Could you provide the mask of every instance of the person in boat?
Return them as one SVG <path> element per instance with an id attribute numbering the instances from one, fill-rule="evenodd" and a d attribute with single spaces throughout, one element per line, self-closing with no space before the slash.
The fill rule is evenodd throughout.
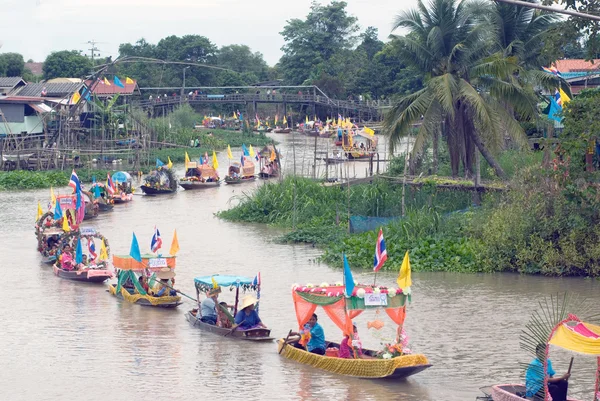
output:
<path id="1" fill-rule="evenodd" d="M 82 257 L 82 262 L 78 264 L 77 263 L 76 269 L 78 270 L 82 270 L 88 267 L 89 263 L 87 254 L 83 254 Z"/>
<path id="2" fill-rule="evenodd" d="M 166 270 L 162 270 L 157 273 L 156 276 L 159 280 L 155 285 L 153 289 L 153 293 L 155 297 L 168 296 L 177 296 L 177 291 L 172 288 L 174 283 L 175 272 L 167 268 L 164 269 Z"/>
<path id="3" fill-rule="evenodd" d="M 220 302 L 219 304 L 220 306 L 216 308 L 217 314 L 217 326 L 224 328 L 232 329 L 232 318 L 230 312 L 230 306 L 225 302 Z"/>
<path id="4" fill-rule="evenodd" d="M 69 244 L 65 244 L 62 251 L 60 259 L 61 267 L 65 270 L 66 270 L 70 271 L 74 269 L 74 266 L 72 252 L 71 248 Z"/>
<path id="5" fill-rule="evenodd" d="M 56 245 L 58 244 L 59 240 L 58 236 L 56 235 L 52 235 L 48 237 L 47 241 L 47 245 L 49 249 L 51 249 Z"/>
<path id="6" fill-rule="evenodd" d="M 254 328 L 267 328 L 262 322 L 255 308 L 255 304 L 259 301 L 251 295 L 247 295 L 242 301 L 240 309 L 235 316 L 234 324 L 237 329 L 242 330 L 248 330 Z"/>
<path id="7" fill-rule="evenodd" d="M 301 349 L 306 349 L 308 352 L 320 355 L 324 355 L 326 346 L 324 332 L 322 326 L 318 322 L 318 317 L 314 312 L 310 319 L 302 331 L 296 333 L 292 332 L 291 335 L 299 337 L 299 340 L 304 336 L 308 335 L 310 338 L 305 347 L 299 341 L 295 342 L 294 347 Z"/>
<path id="8" fill-rule="evenodd" d="M 218 317 L 216 309 L 216 304 L 218 301 L 218 295 L 221 291 L 220 287 L 211 289 L 207 294 L 207 297 L 201 302 L 200 306 L 200 310 L 201 314 L 200 321 L 206 323 L 216 326 Z"/>
<path id="9" fill-rule="evenodd" d="M 139 276 L 138 281 L 140 285 L 144 290 L 147 294 L 148 293 L 150 292 L 146 276 L 142 275 Z"/>
<path id="10" fill-rule="evenodd" d="M 536 351 L 537 356 L 529 365 L 526 372 L 526 397 L 533 397 L 534 401 L 544 401 L 544 360 L 546 356 L 545 352 L 546 348 L 545 344 L 537 344 Z M 554 377 L 556 373 L 553 369 L 550 359 L 547 359 L 548 389 L 553 401 L 567 401 L 568 380 L 571 374 L 566 373 L 560 377 Z"/>
<path id="11" fill-rule="evenodd" d="M 352 341 L 348 335 L 344 336 L 340 344 L 338 357 L 348 359 L 359 358 L 363 358 L 362 344 L 358 335 L 357 328 L 355 324 L 353 324 L 353 332 Z"/>

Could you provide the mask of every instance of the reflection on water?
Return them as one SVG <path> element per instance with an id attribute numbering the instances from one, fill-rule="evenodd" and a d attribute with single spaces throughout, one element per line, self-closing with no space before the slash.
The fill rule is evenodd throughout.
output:
<path id="1" fill-rule="evenodd" d="M 414 273 L 413 300 L 405 323 L 413 351 L 425 353 L 435 366 L 403 382 L 360 380 L 330 374 L 280 358 L 273 343 L 250 344 L 216 336 L 193 327 L 184 318 L 185 311 L 194 305 L 188 299 L 178 310 L 157 310 L 119 302 L 108 294 L 105 285 L 81 285 L 58 279 L 36 254 L 33 221 L 38 199 L 47 202 L 48 190 L 12 193 L 0 192 L 1 214 L 0 240 L 3 252 L 3 279 L 6 299 L 0 305 L 2 336 L 0 386 L 10 400 L 107 400 L 139 399 L 166 389 L 173 400 L 196 400 L 202 394 L 217 400 L 243 396 L 248 399 L 289 400 L 345 399 L 349 400 L 464 401 L 479 395 L 478 387 L 494 383 L 521 381 L 522 369 L 519 364 L 529 360 L 519 349 L 518 338 L 522 327 L 543 296 L 565 290 L 581 293 L 595 299 L 600 298 L 597 280 L 557 279 L 511 275 L 473 275 L 442 273 Z M 181 248 L 177 262 L 177 287 L 195 298 L 193 277 L 215 273 L 253 276 L 260 270 L 263 282 L 261 315 L 276 337 L 283 337 L 296 322 L 289 289 L 293 283 L 341 281 L 341 271 L 311 261 L 319 256 L 318 249 L 300 245 L 281 245 L 270 242 L 280 231 L 263 225 L 229 223 L 215 218 L 214 213 L 226 207 L 230 198 L 263 184 L 259 181 L 234 187 L 225 185 L 215 189 L 179 193 L 165 197 L 136 196 L 133 203 L 119 206 L 89 223 L 109 239 L 113 253 L 128 253 L 133 230 L 143 251 L 148 250 L 155 223 L 161 231 L 166 251 L 176 228 Z M 593 358 L 576 356 L 571 383 L 574 395 L 585 397 L 593 385 Z M 357 320 L 364 347 L 379 349 L 380 340 L 366 329 L 366 322 L 375 319 L 375 312 L 363 313 Z M 342 333 L 320 313 L 328 339 L 340 341 Z M 566 371 L 569 355 L 553 350 L 556 372 Z M 378 283 L 393 285 L 396 273 L 379 273 Z M 367 271 L 356 272 L 357 280 L 370 283 L 372 275 Z M 223 297 L 233 296 L 225 290 Z"/>

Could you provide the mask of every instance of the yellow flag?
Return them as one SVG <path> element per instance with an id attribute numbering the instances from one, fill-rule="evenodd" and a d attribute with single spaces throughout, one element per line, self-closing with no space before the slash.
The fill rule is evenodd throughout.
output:
<path id="1" fill-rule="evenodd" d="M 127 77 L 126 78 L 125 83 L 128 84 L 133 84 L 135 83 L 131 78 Z"/>
<path id="2" fill-rule="evenodd" d="M 108 260 L 107 248 L 106 247 L 104 239 L 102 239 L 101 242 L 100 252 L 99 256 L 99 260 L 103 261 L 104 260 Z"/>
<path id="3" fill-rule="evenodd" d="M 215 151 L 213 150 L 212 160 L 214 169 L 218 169 L 219 166 Z"/>
<path id="4" fill-rule="evenodd" d="M 308 115 L 306 115 L 305 120 L 306 124 L 307 123 L 309 122 Z"/>
<path id="5" fill-rule="evenodd" d="M 230 147 L 230 145 L 228 145 L 227 150 L 227 155 L 228 159 L 233 159 L 232 153 Z"/>
<path id="6" fill-rule="evenodd" d="M 179 250 L 179 245 L 176 231 L 175 229 L 172 242 L 169 253 L 171 254 L 169 255 L 175 256 L 176 254 Z"/>
<path id="7" fill-rule="evenodd" d="M 185 153 L 185 168 L 187 171 L 188 167 L 188 164 L 190 161 L 187 151 Z"/>
<path id="8" fill-rule="evenodd" d="M 64 232 L 69 232 L 70 230 L 70 228 L 68 222 L 68 221 L 65 210 L 64 212 L 63 210 L 63 219 L 62 228 Z"/>
<path id="9" fill-rule="evenodd" d="M 37 213 L 36 222 L 37 220 L 38 222 L 43 215 L 43 211 L 40 203 L 38 200 Z"/>
<path id="10" fill-rule="evenodd" d="M 283 124 L 286 125 L 287 125 L 287 120 L 285 115 L 283 119 Z"/>
<path id="11" fill-rule="evenodd" d="M 249 148 L 249 155 L 250 157 L 254 157 L 255 155 L 254 151 L 252 147 L 252 145 L 250 145 Z"/>
<path id="12" fill-rule="evenodd" d="M 105 85 L 111 86 L 111 85 L 107 78 L 105 77 L 103 82 L 104 82 Z"/>
<path id="13" fill-rule="evenodd" d="M 568 96 L 563 90 L 562 88 L 559 89 L 560 97 L 563 106 L 571 100 Z"/>
<path id="14" fill-rule="evenodd" d="M 365 127 L 364 130 L 365 133 L 371 136 L 373 136 L 375 134 L 374 130 L 370 129 L 372 128 Z"/>
<path id="15" fill-rule="evenodd" d="M 270 161 L 274 161 L 276 159 L 276 155 L 274 149 L 271 150 Z"/>
<path id="16" fill-rule="evenodd" d="M 75 92 L 72 97 L 71 102 L 71 104 L 77 104 L 79 101 L 81 97 L 79 93 L 80 92 Z"/>
<path id="17" fill-rule="evenodd" d="M 167 168 L 170 169 L 171 169 L 173 165 L 172 161 L 171 161 L 169 156 L 168 155 L 168 159 Z"/>
<path id="18" fill-rule="evenodd" d="M 53 190 L 52 186 L 50 190 L 51 200 L 52 208 L 54 208 L 56 203 L 56 197 L 53 191 Z"/>
<path id="19" fill-rule="evenodd" d="M 400 269 L 399 275 L 397 281 L 399 288 L 404 289 L 409 287 L 412 285 L 411 276 L 411 269 L 410 264 L 409 255 L 408 251 L 407 251 Z"/>
<path id="20" fill-rule="evenodd" d="M 277 125 L 278 121 L 278 114 L 276 114 L 274 122 L 275 125 Z"/>
<path id="21" fill-rule="evenodd" d="M 233 112 L 233 117 L 234 119 L 237 118 L 236 112 L 234 110 Z"/>
<path id="22" fill-rule="evenodd" d="M 213 289 L 219 288 L 219 286 L 215 279 L 214 280 L 214 276 L 210 278 L 212 279 L 211 280 L 213 285 Z"/>

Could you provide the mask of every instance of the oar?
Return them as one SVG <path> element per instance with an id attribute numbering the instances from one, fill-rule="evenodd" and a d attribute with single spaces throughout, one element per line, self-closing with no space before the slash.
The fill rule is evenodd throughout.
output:
<path id="1" fill-rule="evenodd" d="M 175 291 L 180 294 L 190 299 L 196 303 L 198 302 L 197 299 L 190 296 L 168 285 L 167 284 L 160 281 L 158 281 L 160 284 Z"/>
<path id="2" fill-rule="evenodd" d="M 568 372 L 567 372 L 570 376 L 572 365 L 573 365 L 574 357 L 571 357 L 570 363 L 569 365 Z"/>
<path id="3" fill-rule="evenodd" d="M 285 347 L 287 346 L 287 342 L 292 333 L 292 329 L 290 329 L 286 338 L 285 338 L 281 348 L 279 351 L 279 353 L 280 355 L 284 348 Z"/>

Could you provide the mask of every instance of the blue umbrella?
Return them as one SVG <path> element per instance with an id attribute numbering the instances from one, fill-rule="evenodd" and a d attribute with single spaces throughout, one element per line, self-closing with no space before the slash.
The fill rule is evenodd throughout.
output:
<path id="1" fill-rule="evenodd" d="M 131 180 L 131 176 L 129 173 L 122 171 L 118 171 L 112 175 L 112 180 L 113 182 L 117 182 L 117 181 L 122 183 Z"/>

